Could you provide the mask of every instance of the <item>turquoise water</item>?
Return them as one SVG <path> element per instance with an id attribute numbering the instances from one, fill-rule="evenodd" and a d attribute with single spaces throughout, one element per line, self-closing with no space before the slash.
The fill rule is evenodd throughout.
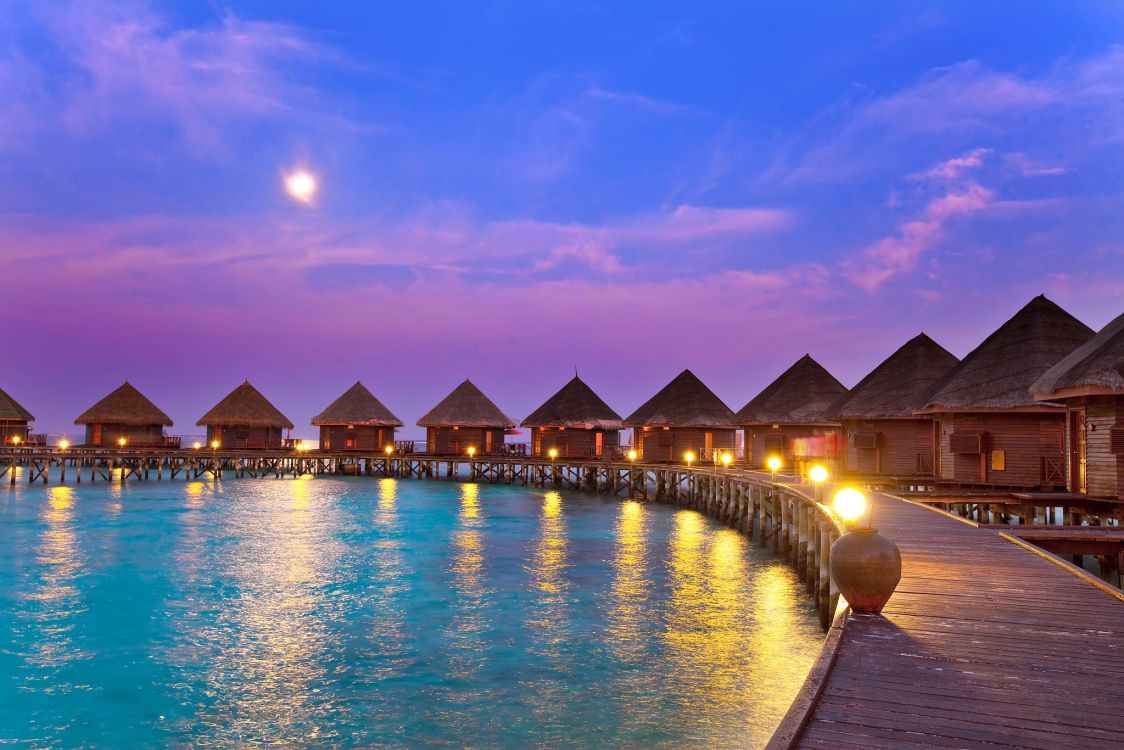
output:
<path id="1" fill-rule="evenodd" d="M 823 640 L 814 612 L 789 569 L 694 511 L 595 496 L 499 486 L 351 478 L 97 485 L 0 488 L 0 745 L 70 748 L 247 747 L 703 747 L 763 744 L 791 701 Z"/>

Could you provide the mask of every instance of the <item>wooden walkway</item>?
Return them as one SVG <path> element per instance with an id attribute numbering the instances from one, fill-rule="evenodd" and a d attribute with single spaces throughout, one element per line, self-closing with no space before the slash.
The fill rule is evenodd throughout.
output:
<path id="1" fill-rule="evenodd" d="M 899 545 L 903 556 L 903 579 L 882 616 L 851 615 L 844 628 L 835 661 L 796 747 L 854 750 L 861 748 L 963 748 L 997 750 L 1004 748 L 1072 749 L 1124 748 L 1124 602 L 1052 562 L 999 536 L 1000 530 L 975 527 L 928 508 L 876 494 L 874 524 Z"/>

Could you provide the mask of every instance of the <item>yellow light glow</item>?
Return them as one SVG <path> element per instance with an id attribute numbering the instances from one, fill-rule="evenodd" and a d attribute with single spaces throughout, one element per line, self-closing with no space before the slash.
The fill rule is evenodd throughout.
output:
<path id="1" fill-rule="evenodd" d="M 773 456 L 767 460 L 767 467 L 773 472 L 777 472 L 781 466 L 781 461 L 779 457 Z"/>
<path id="2" fill-rule="evenodd" d="M 126 444 L 126 438 L 122 437 L 120 437 L 117 442 L 120 447 L 124 447 Z"/>
<path id="3" fill-rule="evenodd" d="M 728 467 L 733 460 L 733 456 L 729 452 L 723 453 L 721 457 L 721 461 L 723 465 Z"/>
<path id="4" fill-rule="evenodd" d="M 287 191 L 291 197 L 304 203 L 310 203 L 314 197 L 317 187 L 317 183 L 315 177 L 310 173 L 303 170 L 299 170 L 285 177 L 285 186 Z"/>
<path id="5" fill-rule="evenodd" d="M 630 461 L 636 461 L 638 457 L 638 453 L 634 450 L 630 450 L 627 455 Z"/>
<path id="6" fill-rule="evenodd" d="M 860 490 L 849 487 L 845 487 L 836 492 L 833 498 L 833 509 L 845 522 L 854 522 L 866 512 L 867 500 L 865 496 Z"/>
<path id="7" fill-rule="evenodd" d="M 196 451 L 197 450 L 201 449 L 202 445 L 198 440 L 193 443 L 193 447 Z"/>
<path id="8" fill-rule="evenodd" d="M 13 436 L 12 439 L 12 444 L 17 445 L 21 442 L 21 438 L 18 436 Z"/>
<path id="9" fill-rule="evenodd" d="M 696 459 L 696 455 L 693 451 L 689 451 L 684 454 L 684 460 L 689 464 Z"/>
<path id="10" fill-rule="evenodd" d="M 548 452 L 548 454 L 551 459 L 555 459 L 557 457 L 558 453 L 557 449 L 551 448 Z"/>
<path id="11" fill-rule="evenodd" d="M 474 456 L 476 452 L 476 448 L 474 447 L 468 447 L 467 452 L 470 457 Z"/>
<path id="12" fill-rule="evenodd" d="M 65 450 L 68 449 L 70 444 L 68 440 L 62 439 L 57 443 L 57 447 L 61 450 Z"/>
<path id="13" fill-rule="evenodd" d="M 392 445 L 388 445 L 386 446 L 385 447 L 385 451 L 388 456 L 394 452 L 394 446 Z"/>
<path id="14" fill-rule="evenodd" d="M 212 440 L 211 444 L 210 444 L 212 449 L 218 449 L 221 443 L 217 440 Z"/>
<path id="15" fill-rule="evenodd" d="M 828 476 L 827 469 L 821 465 L 814 465 L 809 472 L 809 476 L 813 482 L 818 484 L 827 480 Z"/>

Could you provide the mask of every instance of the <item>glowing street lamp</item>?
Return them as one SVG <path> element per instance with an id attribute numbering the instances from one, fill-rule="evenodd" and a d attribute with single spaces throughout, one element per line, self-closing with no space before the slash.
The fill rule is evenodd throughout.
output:
<path id="1" fill-rule="evenodd" d="M 685 462 L 687 463 L 688 469 L 692 463 L 696 458 L 696 454 L 692 451 L 687 451 L 684 455 Z"/>
<path id="2" fill-rule="evenodd" d="M 394 452 L 394 446 L 390 444 L 389 444 L 385 446 L 384 450 L 388 457 Z"/>
<path id="3" fill-rule="evenodd" d="M 212 449 L 213 450 L 217 450 L 220 446 L 220 442 L 216 439 L 211 441 L 210 445 Z"/>
<path id="4" fill-rule="evenodd" d="M 732 454 L 728 452 L 724 452 L 721 456 L 721 463 L 723 464 L 724 468 L 728 469 L 733 460 Z"/>
<path id="5" fill-rule="evenodd" d="M 852 528 L 867 509 L 867 500 L 865 496 L 860 490 L 850 487 L 844 487 L 836 492 L 833 498 L 832 505 L 835 512 L 843 521 L 848 528 Z"/>
<path id="6" fill-rule="evenodd" d="M 119 437 L 117 441 L 118 445 L 120 448 L 124 448 L 126 446 L 127 442 L 126 438 L 124 437 Z"/>
<path id="7" fill-rule="evenodd" d="M 467 448 L 467 453 L 471 460 L 473 458 L 476 452 L 476 448 L 473 446 L 471 446 Z"/>
<path id="8" fill-rule="evenodd" d="M 197 451 L 201 449 L 202 445 L 199 441 L 195 441 L 193 444 L 193 449 Z"/>
<path id="9" fill-rule="evenodd" d="M 635 463 L 638 457 L 638 454 L 636 450 L 629 450 L 627 455 L 628 461 Z"/>
<path id="10" fill-rule="evenodd" d="M 60 439 L 57 444 L 57 448 L 62 451 L 64 451 L 68 449 L 70 445 L 69 441 L 65 439 Z"/>
<path id="11" fill-rule="evenodd" d="M 776 480 L 778 471 L 782 464 L 781 459 L 776 456 L 770 456 L 767 461 L 766 464 L 771 472 L 773 481 Z"/>
<path id="12" fill-rule="evenodd" d="M 558 452 L 556 448 L 552 448 L 548 450 L 548 454 L 552 462 L 557 458 Z"/>
<path id="13" fill-rule="evenodd" d="M 819 500 L 820 496 L 820 485 L 828 479 L 828 470 L 823 466 L 817 464 L 810 469 L 809 476 L 815 487 L 815 491 L 816 499 Z"/>
<path id="14" fill-rule="evenodd" d="M 855 612 L 879 613 L 893 593 L 901 577 L 901 555 L 896 545 L 872 527 L 872 512 L 868 517 L 868 526 L 858 527 L 858 519 L 869 510 L 866 496 L 858 489 L 846 487 L 836 491 L 832 504 L 834 512 L 842 519 L 848 531 L 833 543 L 829 556 L 830 575 L 842 595 Z"/>
<path id="15" fill-rule="evenodd" d="M 18 447 L 21 442 L 21 440 L 20 436 L 16 435 L 11 437 L 11 441 L 12 439 L 13 446 Z"/>

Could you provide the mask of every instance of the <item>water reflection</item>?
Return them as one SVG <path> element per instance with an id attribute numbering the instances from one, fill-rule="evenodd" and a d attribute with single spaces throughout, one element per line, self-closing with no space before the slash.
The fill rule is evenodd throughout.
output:
<path id="1" fill-rule="evenodd" d="M 217 650 L 206 677 L 211 708 L 202 716 L 204 743 L 229 747 L 296 736 L 330 743 L 339 733 L 332 718 L 333 698 L 319 690 L 326 673 L 324 653 L 333 645 L 327 620 L 342 616 L 326 595 L 339 551 L 331 535 L 337 511 L 330 497 L 310 492 L 311 479 L 303 478 L 281 483 L 261 483 L 240 499 L 237 510 L 230 515 L 227 533 L 238 537 L 238 543 L 224 558 L 226 573 L 237 585 L 237 596 L 218 614 L 219 622 L 207 629 Z"/>
<path id="2" fill-rule="evenodd" d="M 412 663 L 406 643 L 406 611 L 405 599 L 409 592 L 409 571 L 404 549 L 400 516 L 397 507 L 398 480 L 391 478 L 379 480 L 375 525 L 381 532 L 372 542 L 375 586 L 367 603 L 371 611 L 369 644 L 372 658 L 364 678 L 374 682 L 401 676 Z M 394 708 L 388 705 L 381 709 L 388 713 L 393 712 Z"/>
<path id="3" fill-rule="evenodd" d="M 640 502 L 628 500 L 621 503 L 614 530 L 613 580 L 611 590 L 611 603 L 607 628 L 609 635 L 608 643 L 617 659 L 627 664 L 642 662 L 647 651 L 643 637 L 637 636 L 648 629 L 650 622 L 648 607 L 650 582 L 647 564 L 645 510 Z"/>
<path id="4" fill-rule="evenodd" d="M 478 484 L 462 484 L 457 525 L 452 534 L 453 557 L 451 567 L 454 611 L 452 620 L 446 634 L 451 651 L 449 661 L 450 676 L 457 680 L 470 680 L 483 665 L 482 635 L 485 628 L 485 609 L 487 590 L 484 578 L 484 536 L 485 520 L 481 511 Z"/>
<path id="5" fill-rule="evenodd" d="M 34 562 L 39 575 L 38 587 L 24 595 L 26 600 L 35 604 L 27 608 L 34 627 L 34 635 L 29 640 L 28 662 L 52 669 L 51 675 L 70 662 L 91 657 L 76 642 L 74 633 L 77 621 L 87 609 L 75 580 L 83 573 L 78 534 L 75 529 L 75 498 L 73 489 L 66 486 L 53 486 L 48 489 L 41 516 L 44 527 L 35 550 Z M 51 691 L 66 687 L 49 681 L 46 688 Z"/>

